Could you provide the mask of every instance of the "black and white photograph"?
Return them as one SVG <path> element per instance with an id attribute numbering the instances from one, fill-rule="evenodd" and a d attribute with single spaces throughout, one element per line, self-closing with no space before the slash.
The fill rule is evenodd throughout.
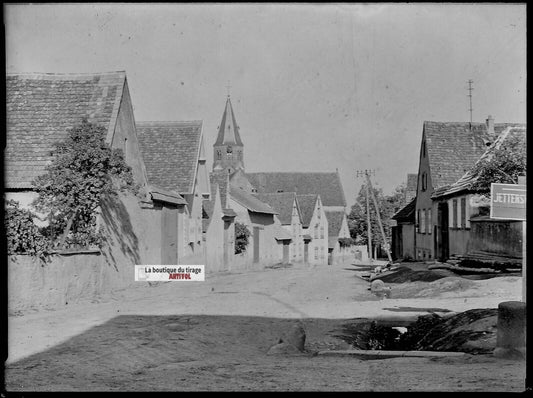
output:
<path id="1" fill-rule="evenodd" d="M 4 3 L 5 65 L 5 128 L 3 136 L 3 294 L 2 397 L 37 392 L 436 392 L 527 392 L 532 384 L 526 376 L 527 261 L 526 257 L 527 79 L 526 3 L 93 3 Z"/>

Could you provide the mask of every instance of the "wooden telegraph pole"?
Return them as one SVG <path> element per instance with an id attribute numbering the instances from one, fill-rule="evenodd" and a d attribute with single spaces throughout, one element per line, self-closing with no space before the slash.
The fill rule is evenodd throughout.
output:
<path id="1" fill-rule="evenodd" d="M 380 215 L 379 206 L 376 198 L 373 191 L 370 176 L 372 174 L 376 175 L 374 170 L 366 170 L 366 169 L 362 171 L 357 171 L 357 177 L 366 177 L 366 184 L 365 182 L 366 193 L 367 219 L 368 243 L 369 257 L 371 264 L 373 260 L 372 255 L 371 223 L 370 220 L 370 208 L 369 199 L 371 194 L 377 216 L 378 223 L 383 240 L 385 249 L 389 262 L 392 263 L 392 259 L 391 255 L 384 231 Z"/>
<path id="2" fill-rule="evenodd" d="M 371 231 L 370 214 L 369 197 L 369 189 L 368 182 L 365 182 L 366 194 L 366 202 L 367 224 L 367 238 L 368 254 L 370 263 L 372 264 L 373 260 L 372 244 Z M 361 177 L 365 176 L 368 177 L 369 173 L 376 173 L 373 171 L 364 169 L 364 171 L 356 171 L 357 177 Z"/>

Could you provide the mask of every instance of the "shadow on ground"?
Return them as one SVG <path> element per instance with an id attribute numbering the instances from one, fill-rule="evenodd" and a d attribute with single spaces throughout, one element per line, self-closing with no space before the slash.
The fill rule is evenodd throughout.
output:
<path id="1" fill-rule="evenodd" d="M 6 366 L 5 378 L 7 391 L 105 391 L 110 390 L 133 391 L 195 391 L 204 390 L 227 391 L 253 390 L 260 391 L 302 391 L 433 390 L 482 390 L 487 387 L 487 381 L 479 375 L 489 372 L 492 390 L 505 390 L 520 389 L 523 381 L 522 365 L 513 361 L 502 362 L 486 356 L 476 357 L 468 356 L 461 362 L 432 361 L 426 358 L 398 358 L 383 360 L 361 360 L 351 357 L 332 357 L 312 355 L 315 351 L 350 349 L 343 332 L 346 324 L 364 324 L 365 319 L 292 319 L 244 316 L 183 315 L 179 316 L 143 316 L 127 315 L 116 317 L 48 350 Z M 290 356 L 271 356 L 266 353 L 296 322 L 301 322 L 306 332 L 306 355 Z M 392 377 L 378 378 L 382 371 Z"/>

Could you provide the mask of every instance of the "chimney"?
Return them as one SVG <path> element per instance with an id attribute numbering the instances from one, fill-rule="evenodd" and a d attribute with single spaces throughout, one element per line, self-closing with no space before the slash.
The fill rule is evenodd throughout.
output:
<path id="1" fill-rule="evenodd" d="M 486 120 L 487 129 L 487 133 L 492 136 L 493 134 L 494 136 L 494 120 L 490 114 Z"/>

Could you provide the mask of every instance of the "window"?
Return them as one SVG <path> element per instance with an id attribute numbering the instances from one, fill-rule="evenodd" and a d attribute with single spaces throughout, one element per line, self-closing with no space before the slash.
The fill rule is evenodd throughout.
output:
<path id="1" fill-rule="evenodd" d="M 325 251 L 323 245 L 321 248 L 321 259 L 324 259 L 325 257 Z"/>
<path id="2" fill-rule="evenodd" d="M 420 209 L 418 209 L 416 213 L 416 218 L 415 222 L 416 228 L 416 230 L 419 234 L 421 232 L 420 227 Z"/>
<path id="3" fill-rule="evenodd" d="M 317 239 L 318 237 L 318 225 L 317 223 L 314 227 L 314 238 Z"/>
<path id="4" fill-rule="evenodd" d="M 318 247 L 315 247 L 315 251 L 314 249 L 315 253 L 315 260 L 319 259 L 318 258 L 318 249 L 319 251 Z"/>
<path id="5" fill-rule="evenodd" d="M 424 140 L 422 143 L 422 155 L 425 159 L 426 155 L 426 144 Z"/>
<path id="6" fill-rule="evenodd" d="M 458 207 L 457 199 L 453 199 L 453 218 L 452 223 L 453 228 L 457 228 L 457 222 L 458 210 L 457 205 Z"/>
<path id="7" fill-rule="evenodd" d="M 428 209 L 427 212 L 428 212 L 427 217 L 428 233 L 431 234 L 432 232 L 433 227 L 432 222 L 432 209 Z"/>
<path id="8" fill-rule="evenodd" d="M 323 240 L 324 236 L 324 226 L 321 226 L 321 232 L 320 230 L 321 234 L 320 235 L 322 236 L 320 236 Z"/>
<path id="9" fill-rule="evenodd" d="M 461 228 L 465 229 L 466 227 L 466 198 L 461 198 L 461 213 L 460 211 L 461 219 Z"/>
<path id="10" fill-rule="evenodd" d="M 221 150 L 217 150 L 216 153 L 217 160 L 221 160 L 222 156 L 222 152 Z"/>
<path id="11" fill-rule="evenodd" d="M 421 176 L 421 189 L 422 191 L 426 191 L 427 189 L 427 173 L 425 172 L 423 172 Z"/>
<path id="12" fill-rule="evenodd" d="M 426 226 L 425 219 L 426 211 L 424 208 L 421 212 L 420 217 L 421 215 L 420 224 L 420 232 L 422 233 L 426 233 Z"/>

